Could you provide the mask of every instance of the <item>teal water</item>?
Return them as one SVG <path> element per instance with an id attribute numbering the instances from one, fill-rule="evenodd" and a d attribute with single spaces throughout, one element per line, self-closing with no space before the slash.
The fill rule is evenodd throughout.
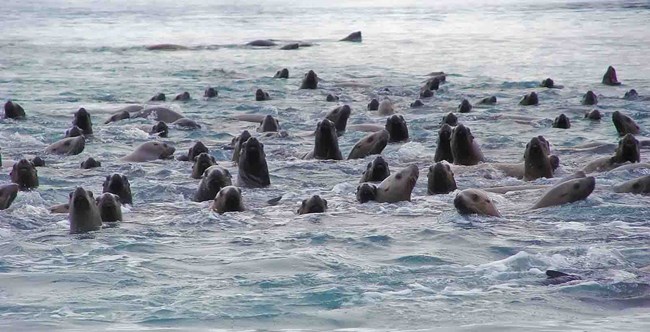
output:
<path id="1" fill-rule="evenodd" d="M 647 1 L 332 1 L 325 4 L 315 1 L 29 1 L 3 3 L 3 18 L 0 22 L 0 99 L 18 101 L 28 113 L 27 121 L 0 120 L 0 146 L 4 161 L 40 155 L 46 146 L 62 137 L 79 106 L 91 112 L 95 133 L 80 156 L 44 156 L 47 166 L 39 169 L 40 185 L 36 191 L 21 192 L 10 208 L 0 212 L 0 330 L 194 330 L 225 329 L 554 331 L 647 331 L 650 327 L 650 277 L 642 269 L 650 264 L 650 197 L 611 193 L 608 186 L 650 173 L 647 169 L 598 174 L 596 191 L 584 202 L 528 212 L 540 192 L 519 192 L 493 196 L 504 218 L 460 217 L 452 206 L 455 194 L 426 196 L 426 168 L 433 163 L 439 119 L 466 98 L 473 102 L 495 94 L 500 103 L 459 117 L 471 129 L 489 161 L 517 162 L 531 136 L 545 135 L 562 161 L 558 176 L 569 175 L 597 156 L 591 154 L 563 152 L 559 149 L 592 142 L 616 143 L 619 138 L 608 116 L 617 109 L 633 117 L 643 129 L 639 138 L 648 137 L 650 100 L 623 101 L 624 92 L 634 87 L 641 96 L 650 96 L 650 6 Z M 190 178 L 191 164 L 175 160 L 130 164 L 118 160 L 150 137 L 139 128 L 151 126 L 150 120 L 140 119 L 102 125 L 114 110 L 133 103 L 143 103 L 159 91 L 172 97 L 186 90 L 194 97 L 190 102 L 166 104 L 202 124 L 200 131 L 171 130 L 168 142 L 184 153 L 197 139 L 205 143 L 222 166 L 237 174 L 224 145 L 245 128 L 254 131 L 255 125 L 231 119 L 236 114 L 274 114 L 289 133 L 289 138 L 262 137 L 273 184 L 267 189 L 244 189 L 245 213 L 214 215 L 205 204 L 190 201 L 199 182 Z M 298 134 L 311 130 L 337 104 L 324 102 L 327 93 L 336 93 L 353 108 L 349 124 L 385 122 L 365 108 L 371 98 L 388 95 L 409 123 L 410 143 L 388 145 L 383 154 L 394 171 L 415 162 L 421 170 L 411 203 L 359 205 L 354 197 L 357 182 L 371 157 L 361 160 L 330 162 L 298 159 L 313 146 L 313 139 Z M 129 176 L 135 204 L 125 210 L 125 223 L 83 236 L 68 236 L 66 216 L 47 212 L 50 205 L 63 203 L 77 185 L 99 193 L 105 176 L 117 172 Z M 501 174 L 472 170 L 455 173 L 460 189 L 522 183 Z M 410 109 L 428 72 L 449 72 L 448 82 L 420 109 Z M 248 41 L 266 38 L 309 41 L 315 46 L 292 51 L 242 47 Z M 584 121 L 580 98 L 589 89 L 599 95 L 598 109 L 607 114 L 600 123 Z M 330 202 L 327 214 L 296 216 L 301 200 L 317 193 Z M 543 286 L 544 270 L 551 268 L 582 275 L 584 280 L 564 285 Z M 313 68 L 322 80 L 318 91 L 298 90 L 301 75 Z M 599 83 L 608 65 L 614 65 L 624 86 L 608 87 Z M 177 43 L 191 48 L 180 52 L 147 51 L 146 44 Z M 351 131 L 338 139 L 344 156 L 364 133 Z M 523 94 L 537 90 L 541 105 L 530 108 L 516 105 Z M 551 128 L 552 120 L 562 112 L 573 120 L 569 131 Z M 101 169 L 81 170 L 78 165 L 90 155 L 103 163 Z M 362 44 L 335 41 L 358 29 L 364 33 Z M 208 84 L 219 89 L 219 98 L 207 101 L 199 98 Z M 536 86 L 550 76 L 565 89 L 544 90 Z M 501 114 L 536 118 L 527 124 L 494 117 Z M 269 92 L 273 100 L 254 102 L 257 87 Z M 284 66 L 291 72 L 288 80 L 271 79 Z M 278 206 L 266 206 L 266 199 L 284 195 Z M 0 183 L 9 183 L 9 167 L 2 168 Z"/>

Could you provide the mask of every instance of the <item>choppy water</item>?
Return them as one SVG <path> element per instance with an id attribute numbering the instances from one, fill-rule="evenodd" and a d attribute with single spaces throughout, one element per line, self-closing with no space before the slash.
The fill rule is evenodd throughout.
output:
<path id="1" fill-rule="evenodd" d="M 0 212 L 0 327 L 1 331 L 59 329 L 316 329 L 569 330 L 649 330 L 650 279 L 640 268 L 650 265 L 650 197 L 611 193 L 609 186 L 650 172 L 642 170 L 598 174 L 596 191 L 584 202 L 530 212 L 539 192 L 519 192 L 493 196 L 504 218 L 460 217 L 453 208 L 453 195 L 426 196 L 426 168 L 432 164 L 439 119 L 466 97 L 473 101 L 496 94 L 500 104 L 460 116 L 479 141 L 489 161 L 516 162 L 531 137 L 543 134 L 556 149 L 594 141 L 616 143 L 618 136 L 608 116 L 617 109 L 629 114 L 644 128 L 650 128 L 649 101 L 627 101 L 620 98 L 631 87 L 650 97 L 650 9 L 647 1 L 412 1 L 257 2 L 206 1 L 27 1 L 4 2 L 0 27 L 0 99 L 18 101 L 28 112 L 27 121 L 0 120 L 0 143 L 4 161 L 41 154 L 46 145 L 62 137 L 78 107 L 90 110 L 96 130 L 82 154 L 70 157 L 45 156 L 47 167 L 39 168 L 41 186 L 35 191 L 21 192 L 11 208 Z M 101 125 L 114 110 L 133 102 L 141 103 L 159 91 L 171 96 L 189 90 L 194 100 L 169 105 L 204 125 L 200 131 L 171 130 L 168 141 L 184 152 L 196 139 L 206 143 L 221 165 L 237 173 L 227 150 L 220 149 L 237 133 L 256 126 L 230 119 L 235 113 L 275 114 L 289 134 L 309 131 L 336 104 L 324 102 L 326 93 L 335 92 L 353 109 L 349 124 L 385 121 L 364 109 L 370 98 L 383 94 L 393 99 L 407 120 L 412 139 L 408 144 L 390 144 L 383 153 L 394 171 L 412 162 L 421 167 L 412 203 L 357 205 L 353 195 L 364 165 L 372 159 L 334 162 L 301 160 L 296 157 L 312 148 L 310 137 L 263 138 L 273 185 L 266 189 L 244 190 L 247 212 L 219 216 L 210 212 L 207 205 L 190 201 L 199 181 L 190 179 L 191 164 L 174 160 L 131 164 L 117 160 L 150 137 L 138 128 L 151 125 L 144 119 Z M 121 225 L 83 236 L 68 236 L 66 216 L 48 213 L 48 206 L 65 202 L 70 191 L 80 185 L 99 193 L 104 176 L 116 172 L 129 176 L 135 200 Z M 450 73 L 447 84 L 419 110 L 409 108 L 428 72 L 441 70 Z M 457 173 L 459 188 L 521 183 L 505 176 L 470 171 Z M 295 51 L 244 48 L 238 45 L 264 38 L 310 41 L 317 45 Z M 583 121 L 580 97 L 589 89 L 599 94 L 598 109 L 608 114 L 600 123 Z M 328 213 L 297 217 L 298 202 L 316 192 L 329 201 Z M 582 275 L 585 281 L 556 286 L 541 285 L 548 267 Z M 560 176 L 574 172 L 596 155 L 561 152 Z M 311 68 L 324 80 L 316 91 L 297 90 L 301 76 Z M 609 64 L 616 66 L 623 87 L 606 87 L 599 82 Z M 159 52 L 145 50 L 143 45 L 173 43 L 194 47 L 189 51 Z M 528 124 L 489 119 L 495 114 L 515 114 L 540 118 Z M 516 102 L 528 91 L 539 91 L 539 107 L 519 107 Z M 573 120 L 571 130 L 551 129 L 552 119 L 563 112 Z M 348 132 L 339 141 L 344 156 L 364 133 Z M 334 42 L 356 29 L 364 32 L 362 44 Z M 535 87 L 546 76 L 565 86 L 563 90 L 544 90 Z M 102 162 L 102 168 L 81 171 L 78 164 L 91 155 Z M 219 88 L 219 98 L 208 101 L 199 98 L 207 85 Z M 270 91 L 272 101 L 253 102 L 257 87 Z M 290 69 L 290 80 L 271 79 L 282 66 Z M 340 88 L 342 81 L 368 84 L 372 88 Z M 264 200 L 284 194 L 279 206 L 266 206 Z M 9 169 L 3 168 L 0 183 L 9 183 Z"/>

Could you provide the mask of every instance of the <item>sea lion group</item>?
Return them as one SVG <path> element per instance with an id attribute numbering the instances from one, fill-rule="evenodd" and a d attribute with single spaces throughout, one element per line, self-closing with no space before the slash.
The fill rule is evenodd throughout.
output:
<path id="1" fill-rule="evenodd" d="M 549 185 L 459 189 L 453 172 L 470 168 L 480 169 L 488 167 L 524 181 L 533 181 L 540 178 L 552 179 L 560 163 L 559 158 L 551 153 L 551 145 L 544 136 L 533 136 L 523 152 L 523 162 L 510 164 L 489 162 L 469 127 L 459 121 L 454 113 L 445 114 L 438 129 L 438 140 L 432 164 L 427 169 L 427 194 L 434 195 L 456 193 L 453 204 L 460 215 L 475 214 L 496 217 L 502 216 L 490 194 L 517 190 L 547 189 L 530 209 L 538 209 L 586 199 L 596 188 L 596 179 L 590 173 L 607 171 L 641 162 L 640 142 L 636 137 L 642 130 L 631 117 L 617 111 L 612 114 L 612 121 L 621 139 L 612 156 L 597 159 L 584 166 L 583 171 Z M 308 159 L 339 161 L 345 159 L 338 142 L 348 130 L 369 132 L 355 143 L 347 155 L 348 160 L 377 156 L 365 168 L 356 191 L 357 202 L 393 203 L 410 200 L 421 170 L 415 163 L 391 172 L 388 162 L 381 155 L 387 145 L 405 143 L 411 140 L 406 119 L 390 98 L 372 98 L 367 107 L 369 114 L 386 117 L 385 125 L 361 124 L 347 125 L 353 109 L 347 104 L 336 107 L 318 122 L 313 133 L 313 147 L 301 157 Z M 245 130 L 235 137 L 229 147 L 237 172 L 235 176 L 215 159 L 206 146 L 199 141 L 177 160 L 192 162 L 191 178 L 200 180 L 192 199 L 197 202 L 209 201 L 211 209 L 218 213 L 245 211 L 241 188 L 263 188 L 271 185 L 271 178 L 261 137 L 269 135 L 282 138 L 289 135 L 280 128 L 280 121 L 272 115 L 257 116 L 241 115 L 238 120 L 258 122 L 257 137 Z M 126 176 L 118 173 L 106 176 L 102 194 L 97 196 L 79 186 L 69 196 L 68 203 L 51 206 L 52 213 L 68 213 L 71 234 L 99 230 L 103 223 L 112 223 L 123 220 L 121 204 L 133 204 L 130 183 Z M 159 104 L 149 106 L 131 105 L 116 111 L 105 121 L 104 125 L 136 118 L 150 119 L 156 123 L 144 130 L 152 136 L 150 141 L 141 144 L 120 160 L 125 163 L 138 163 L 172 159 L 177 148 L 158 139 L 168 135 L 170 127 L 193 130 L 201 128 L 200 124 L 177 111 Z M 45 162 L 38 156 L 32 160 L 22 159 L 12 164 L 10 175 L 12 183 L 0 185 L 0 210 L 9 208 L 20 191 L 33 190 L 39 187 L 38 170 Z M 65 137 L 47 146 L 43 153 L 61 155 L 75 155 L 83 152 L 88 138 L 94 135 L 91 113 L 83 107 L 73 114 L 72 126 L 65 133 Z M 650 179 L 646 176 L 616 185 L 613 190 L 619 193 L 650 194 Z M 420 89 L 419 98 L 431 98 L 448 79 L 444 72 L 435 72 Z M 327 200 L 316 194 L 302 201 L 297 214 L 326 212 L 328 208 Z M 4 118 L 25 121 L 28 117 L 23 107 L 10 99 L 4 105 Z M 310 69 L 302 78 L 298 89 L 319 89 L 319 76 Z M 537 92 L 530 92 L 522 97 L 519 104 L 523 106 L 537 106 L 540 102 Z M 602 79 L 604 85 L 620 85 L 614 68 L 610 66 Z M 587 91 L 580 102 L 584 105 L 596 105 L 599 97 L 592 91 Z M 186 48 L 177 44 L 150 45 L 149 50 L 180 50 Z M 475 108 L 468 99 L 463 99 L 456 109 L 460 113 L 470 113 Z M 553 123 L 553 127 L 570 129 L 569 119 L 562 113 Z M 101 162 L 91 157 L 80 164 L 82 169 L 102 167 Z M 256 102 L 271 100 L 270 93 L 258 88 L 254 93 Z M 257 40 L 247 44 L 253 47 L 271 47 L 277 45 L 273 40 Z M 476 107 L 497 104 L 497 97 L 490 96 L 475 102 Z M 203 96 L 207 99 L 219 97 L 219 92 L 214 87 L 207 87 Z M 361 32 L 354 32 L 340 41 L 362 42 Z M 546 88 L 563 88 L 548 77 L 539 86 Z M 191 101 L 190 92 L 181 92 L 173 100 L 179 102 Z M 284 68 L 276 72 L 274 78 L 289 78 L 289 70 Z M 168 99 L 162 92 L 151 97 L 149 102 L 160 102 Z M 603 115 L 593 109 L 584 118 L 599 120 Z M 308 46 L 301 43 L 290 43 L 279 48 L 285 50 Z M 637 90 L 630 90 L 624 98 L 632 100 L 638 98 Z M 325 100 L 340 103 L 340 97 L 330 93 Z M 416 108 L 425 105 L 419 99 L 410 106 Z"/>

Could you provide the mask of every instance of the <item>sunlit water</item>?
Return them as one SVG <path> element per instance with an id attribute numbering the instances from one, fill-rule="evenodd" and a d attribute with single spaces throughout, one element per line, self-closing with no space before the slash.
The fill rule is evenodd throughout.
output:
<path id="1" fill-rule="evenodd" d="M 609 114 L 618 109 L 633 117 L 643 128 L 650 128 L 649 101 L 626 101 L 621 98 L 631 87 L 650 97 L 650 11 L 646 1 L 412 1 L 265 2 L 245 1 L 9 1 L 4 3 L 0 31 L 0 99 L 17 101 L 28 111 L 27 121 L 0 120 L 0 144 L 4 161 L 42 154 L 44 147 L 61 138 L 79 106 L 91 111 L 95 132 L 81 155 L 66 157 L 44 156 L 47 166 L 39 169 L 40 188 L 20 193 L 11 208 L 0 212 L 0 330 L 89 329 L 323 329 L 564 330 L 647 331 L 650 327 L 650 279 L 640 268 L 650 265 L 650 198 L 611 192 L 610 185 L 650 173 L 642 170 L 597 174 L 597 189 L 585 202 L 528 212 L 541 193 L 537 191 L 492 195 L 504 218 L 460 217 L 452 205 L 454 195 L 426 196 L 426 170 L 433 162 L 439 120 L 465 97 L 473 102 L 496 94 L 500 104 L 459 116 L 471 128 L 489 161 L 516 162 L 532 136 L 544 135 L 556 149 L 594 141 L 616 143 L 618 138 Z M 114 110 L 131 103 L 141 103 L 160 91 L 172 96 L 189 90 L 193 101 L 168 105 L 203 124 L 198 132 L 171 128 L 169 141 L 182 153 L 197 139 L 206 143 L 219 163 L 237 174 L 224 145 L 245 128 L 254 131 L 256 125 L 232 120 L 232 114 L 274 114 L 291 136 L 287 138 L 263 138 L 273 185 L 266 189 L 243 190 L 247 212 L 216 216 L 205 204 L 190 201 L 199 181 L 190 178 L 191 163 L 170 160 L 129 164 L 118 160 L 150 136 L 140 129 L 152 125 L 145 118 L 102 125 Z M 350 161 L 303 161 L 298 157 L 312 148 L 313 138 L 297 135 L 309 131 L 336 104 L 324 102 L 327 93 L 336 93 L 353 109 L 349 124 L 385 122 L 365 109 L 371 97 L 390 96 L 409 123 L 410 143 L 389 145 L 383 153 L 393 171 L 413 162 L 421 169 L 412 202 L 356 204 L 354 193 L 362 171 L 373 157 Z M 100 193 L 104 176 L 117 172 L 129 176 L 135 204 L 125 209 L 125 223 L 83 236 L 69 236 L 66 215 L 49 214 L 48 206 L 65 202 L 76 185 Z M 455 174 L 460 188 L 522 184 L 501 174 L 466 170 Z M 409 109 L 429 71 L 449 72 L 448 83 L 421 109 Z M 292 51 L 241 47 L 248 41 L 267 38 L 309 41 L 315 46 Z M 599 109 L 607 114 L 600 123 L 584 121 L 580 97 L 589 89 L 599 94 Z M 296 216 L 300 200 L 317 193 L 329 201 L 329 212 L 317 215 Z M 598 156 L 557 151 L 562 161 L 557 176 L 568 175 Z M 554 287 L 541 284 L 549 267 L 582 275 L 584 280 Z M 301 75 L 313 68 L 322 79 L 319 90 L 298 90 Z M 599 83 L 609 64 L 614 65 L 624 86 L 610 88 Z M 192 47 L 186 51 L 146 51 L 145 44 L 174 43 Z M 349 131 L 339 141 L 344 157 L 364 133 Z M 539 107 L 518 107 L 520 97 L 531 90 L 540 93 Z M 561 113 L 569 115 L 573 124 L 570 130 L 551 129 L 552 119 Z M 103 162 L 101 169 L 81 170 L 78 165 L 90 155 Z M 492 119 L 498 113 L 536 118 L 528 123 Z M 536 87 L 543 78 L 552 77 L 565 89 L 544 90 Z M 335 41 L 356 30 L 363 31 L 363 44 Z M 208 84 L 219 89 L 219 98 L 208 101 L 199 98 Z M 272 101 L 254 102 L 256 88 L 268 90 Z M 290 80 L 271 79 L 283 67 L 290 69 Z M 266 200 L 284 195 L 278 206 L 267 206 Z M 10 182 L 6 166 L 0 175 L 1 184 Z M 357 83 L 361 87 L 342 87 L 341 83 Z"/>

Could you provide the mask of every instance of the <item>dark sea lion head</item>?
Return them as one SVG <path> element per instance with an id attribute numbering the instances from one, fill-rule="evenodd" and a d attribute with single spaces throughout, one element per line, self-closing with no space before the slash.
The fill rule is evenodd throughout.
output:
<path id="1" fill-rule="evenodd" d="M 192 177 L 196 179 L 201 178 L 205 170 L 210 167 L 217 164 L 215 158 L 207 153 L 204 152 L 199 154 L 196 158 L 195 162 L 192 169 Z"/>
<path id="2" fill-rule="evenodd" d="M 103 193 L 111 193 L 119 196 L 121 201 L 125 204 L 132 204 L 132 195 L 129 181 L 126 176 L 115 173 L 115 174 L 107 176 L 103 184 Z"/>
<path id="3" fill-rule="evenodd" d="M 32 161 L 33 165 L 37 167 L 44 167 L 45 165 L 45 161 L 39 156 L 37 156 L 32 159 Z"/>
<path id="4" fill-rule="evenodd" d="M 554 87 L 554 82 L 551 78 L 547 78 L 543 80 L 540 85 L 541 87 L 552 88 Z"/>
<path id="5" fill-rule="evenodd" d="M 628 116 L 616 110 L 612 115 L 612 120 L 619 135 L 619 136 L 623 136 L 629 133 L 634 135 L 639 134 L 640 128 L 634 120 Z"/>
<path id="6" fill-rule="evenodd" d="M 472 106 L 470 102 L 466 99 L 463 99 L 461 103 L 460 103 L 458 107 L 458 111 L 461 113 L 468 113 L 472 110 Z"/>
<path id="7" fill-rule="evenodd" d="M 21 119 L 26 117 L 26 114 L 23 108 L 17 103 L 13 102 L 10 100 L 5 103 L 4 108 L 4 117 L 7 118 L 17 119 Z"/>
<path id="8" fill-rule="evenodd" d="M 527 143 L 524 155 L 524 179 L 528 181 L 543 177 L 548 178 L 553 178 L 553 167 L 549 158 L 550 146 L 543 136 L 532 137 L 529 143 Z"/>
<path id="9" fill-rule="evenodd" d="M 447 124 L 450 126 L 456 126 L 458 123 L 458 118 L 452 111 L 444 116 L 441 123 L 443 124 Z"/>
<path id="10" fill-rule="evenodd" d="M 197 156 L 202 153 L 209 153 L 209 150 L 201 141 L 197 141 L 193 146 L 189 148 L 187 157 L 189 161 L 195 161 Z"/>
<path id="11" fill-rule="evenodd" d="M 446 123 L 445 123 L 439 128 L 438 133 L 438 144 L 445 143 L 449 144 L 451 141 L 452 130 L 453 130 L 451 126 Z"/>
<path id="12" fill-rule="evenodd" d="M 204 97 L 207 98 L 213 98 L 218 96 L 218 90 L 212 87 L 207 87 L 205 91 L 204 92 Z"/>
<path id="13" fill-rule="evenodd" d="M 236 212 L 244 210 L 241 190 L 239 187 L 231 186 L 226 186 L 219 191 L 214 199 L 212 207 L 216 211 L 221 214 L 227 212 Z"/>
<path id="14" fill-rule="evenodd" d="M 596 121 L 601 120 L 602 116 L 601 112 L 599 110 L 595 109 L 594 109 L 586 113 L 585 114 L 585 119 L 594 120 Z"/>
<path id="15" fill-rule="evenodd" d="M 569 129 L 571 125 L 570 122 L 569 118 L 564 114 L 561 114 L 557 117 L 556 117 L 553 123 L 553 127 L 556 128 L 565 129 Z"/>
<path id="16" fill-rule="evenodd" d="M 608 85 L 618 85 L 622 84 L 618 81 L 616 71 L 613 66 L 609 66 L 606 72 L 603 77 L 602 82 L 603 84 Z"/>
<path id="17" fill-rule="evenodd" d="M 301 84 L 300 89 L 316 89 L 318 85 L 318 77 L 316 73 L 312 70 L 311 70 L 307 73 L 306 73 L 303 79 Z"/>
<path id="18" fill-rule="evenodd" d="M 412 103 L 410 105 L 411 108 L 418 108 L 424 106 L 424 103 L 419 99 L 416 100 Z"/>
<path id="19" fill-rule="evenodd" d="M 326 200 L 322 198 L 318 195 L 314 195 L 308 199 L 303 200 L 301 206 L 296 213 L 300 214 L 317 213 L 322 213 L 326 211 L 328 207 Z"/>
<path id="20" fill-rule="evenodd" d="M 150 132 L 151 135 L 156 135 L 164 138 L 168 137 L 169 129 L 168 125 L 164 122 L 160 121 L 158 123 L 153 126 Z"/>
<path id="21" fill-rule="evenodd" d="M 341 136 L 345 132 L 348 120 L 351 114 L 351 110 L 350 106 L 346 104 L 336 108 L 327 114 L 326 119 L 332 121 L 335 125 L 336 131 L 338 136 Z"/>
<path id="22" fill-rule="evenodd" d="M 77 187 L 69 196 L 69 210 L 70 232 L 72 234 L 83 233 L 100 229 L 102 224 L 101 216 L 92 192 L 84 190 L 82 187 Z"/>
<path id="23" fill-rule="evenodd" d="M 0 210 L 4 210 L 10 207 L 13 202 L 17 196 L 19 189 L 19 185 L 14 183 L 10 184 L 2 185 L 0 187 Z"/>
<path id="24" fill-rule="evenodd" d="M 96 198 L 96 203 L 100 213 L 101 218 L 103 222 L 116 222 L 122 220 L 121 201 L 119 196 L 111 193 L 103 193 Z"/>
<path id="25" fill-rule="evenodd" d="M 379 106 L 379 101 L 377 99 L 373 98 L 369 103 L 367 107 L 369 111 L 374 111 L 378 110 Z"/>
<path id="26" fill-rule="evenodd" d="M 640 148 L 639 141 L 631 134 L 626 134 L 619 142 L 618 146 L 612 161 L 619 163 L 629 162 L 633 163 L 640 162 Z"/>
<path id="27" fill-rule="evenodd" d="M 260 124 L 258 128 L 259 133 L 260 132 L 276 132 L 280 131 L 280 125 L 278 120 L 276 119 L 271 115 L 266 115 Z"/>
<path id="28" fill-rule="evenodd" d="M 93 158 L 91 157 L 89 157 L 89 158 L 82 162 L 81 165 L 81 169 L 89 169 L 99 167 L 101 166 L 101 163 Z"/>
<path id="29" fill-rule="evenodd" d="M 121 120 L 128 119 L 132 116 L 130 114 L 128 111 L 124 110 L 124 111 L 119 112 L 116 114 L 112 115 L 109 119 L 104 122 L 104 124 L 107 124 L 112 122 L 116 122 Z"/>
<path id="30" fill-rule="evenodd" d="M 435 153 L 434 160 L 437 162 L 445 160 L 453 164 L 453 155 L 451 149 L 451 143 L 452 129 L 450 125 L 445 123 L 439 128 L 438 135 L 438 140 Z"/>
<path id="31" fill-rule="evenodd" d="M 439 85 L 445 81 L 442 81 L 440 76 L 434 76 L 426 81 L 424 88 L 425 88 L 428 90 L 437 90 L 439 89 Z"/>
<path id="32" fill-rule="evenodd" d="M 287 68 L 280 69 L 282 70 L 277 71 L 274 77 L 275 78 L 281 78 L 288 79 L 289 77 L 289 72 Z"/>
<path id="33" fill-rule="evenodd" d="M 263 160 L 265 160 L 264 145 L 260 142 L 254 137 L 251 137 L 243 143 L 240 155 L 240 161 L 239 159 L 240 164 L 246 162 L 253 164 L 257 163 Z"/>
<path id="34" fill-rule="evenodd" d="M 258 101 L 262 101 L 270 99 L 269 94 L 261 89 L 257 89 L 255 95 L 255 100 Z"/>
<path id="35" fill-rule="evenodd" d="M 232 184 L 232 176 L 230 172 L 226 169 L 222 168 L 218 166 L 214 167 L 210 166 L 204 173 L 204 179 L 206 180 L 210 187 L 216 188 L 223 188 Z"/>
<path id="36" fill-rule="evenodd" d="M 339 148 L 336 128 L 334 123 L 328 119 L 324 119 L 317 124 L 317 128 L 315 134 L 315 141 L 313 157 L 316 159 L 326 159 L 341 160 L 342 156 Z"/>
<path id="37" fill-rule="evenodd" d="M 361 31 L 357 31 L 355 32 L 349 34 L 349 35 L 339 41 L 358 42 L 362 42 L 362 35 Z"/>
<path id="38" fill-rule="evenodd" d="M 152 101 L 165 101 L 166 99 L 166 97 L 164 93 L 159 93 L 155 95 L 149 100 Z"/>
<path id="39" fill-rule="evenodd" d="M 583 97 L 581 103 L 584 105 L 595 105 L 598 103 L 598 99 L 596 95 L 593 91 L 589 90 Z"/>
<path id="40" fill-rule="evenodd" d="M 409 140 L 409 134 L 406 122 L 402 115 L 393 115 L 386 120 L 385 129 L 389 132 L 390 136 L 389 142 L 403 142 Z"/>
<path id="41" fill-rule="evenodd" d="M 629 100 L 635 100 L 639 98 L 638 92 L 634 89 L 631 89 L 625 93 L 624 98 L 624 99 Z"/>
<path id="42" fill-rule="evenodd" d="M 177 95 L 174 99 L 176 101 L 187 101 L 191 99 L 190 93 L 186 91 L 182 93 Z"/>
<path id="43" fill-rule="evenodd" d="M 382 156 L 378 156 L 372 161 L 367 164 L 366 169 L 363 173 L 362 178 L 360 182 L 381 182 L 390 175 L 390 170 L 388 164 Z"/>
<path id="44" fill-rule="evenodd" d="M 364 183 L 357 187 L 356 196 L 357 200 L 361 203 L 365 203 L 369 201 L 376 200 L 376 196 L 377 188 L 375 185 Z"/>
<path id="45" fill-rule="evenodd" d="M 339 101 L 339 97 L 335 95 L 331 94 L 328 94 L 326 97 L 326 101 L 329 102 L 334 102 Z"/>
<path id="46" fill-rule="evenodd" d="M 82 136 L 84 135 L 84 131 L 79 127 L 75 125 L 75 126 L 72 127 L 66 130 L 65 135 L 66 139 L 68 137 L 77 137 Z"/>
<path id="47" fill-rule="evenodd" d="M 420 91 L 419 97 L 423 99 L 426 98 L 430 98 L 434 96 L 434 92 L 431 90 L 429 90 L 425 85 Z"/>
<path id="48" fill-rule="evenodd" d="M 75 111 L 74 118 L 72 124 L 73 126 L 77 126 L 82 130 L 84 135 L 93 135 L 92 123 L 90 115 L 88 111 L 84 108 L 80 108 L 76 113 Z"/>
<path id="49" fill-rule="evenodd" d="M 26 159 L 22 159 L 13 165 L 10 175 L 12 182 L 17 184 L 21 190 L 27 190 L 32 189 L 38 187 L 39 183 L 38 173 L 36 168 L 32 162 Z"/>
<path id="50" fill-rule="evenodd" d="M 457 194 L 454 200 L 454 205 L 460 215 L 467 215 L 474 214 L 498 217 L 501 216 L 494 203 L 484 191 L 477 189 L 465 189 Z"/>
<path id="51" fill-rule="evenodd" d="M 520 102 L 520 105 L 528 106 L 531 105 L 538 105 L 539 102 L 537 93 L 536 92 L 532 92 L 530 93 L 525 95 Z"/>
<path id="52" fill-rule="evenodd" d="M 453 191 L 457 189 L 457 186 L 455 181 L 454 174 L 449 164 L 440 162 L 437 162 L 436 164 L 429 167 L 429 171 L 427 175 L 428 182 L 427 185 L 427 189 L 429 194 L 446 194 Z"/>

